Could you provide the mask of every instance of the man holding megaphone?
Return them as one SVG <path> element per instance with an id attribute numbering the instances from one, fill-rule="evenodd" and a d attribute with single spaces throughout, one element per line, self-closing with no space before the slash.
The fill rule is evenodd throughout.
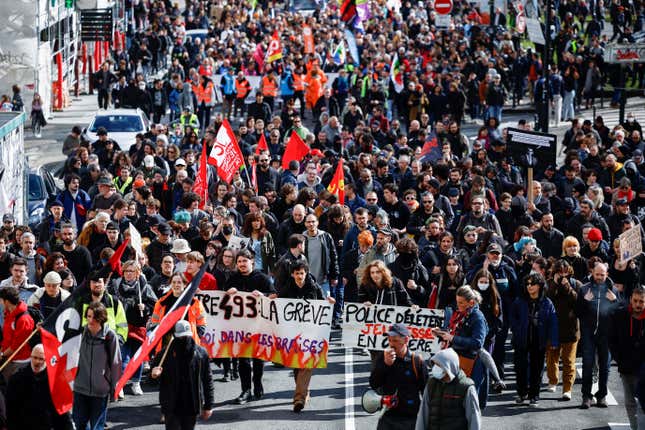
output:
<path id="1" fill-rule="evenodd" d="M 389 347 L 377 358 L 370 376 L 370 385 L 376 392 L 370 391 L 363 396 L 363 407 L 370 413 L 376 412 L 384 406 L 386 410 L 380 418 L 378 423 L 377 430 L 414 430 L 422 394 L 427 381 L 428 369 L 422 358 L 409 351 L 408 344 L 410 337 L 410 332 L 404 324 L 397 323 L 391 326 L 387 334 L 389 343 Z"/>

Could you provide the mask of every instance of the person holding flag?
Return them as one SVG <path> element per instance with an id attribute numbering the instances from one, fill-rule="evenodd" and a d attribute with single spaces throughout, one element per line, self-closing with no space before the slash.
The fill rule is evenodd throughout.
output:
<path id="1" fill-rule="evenodd" d="M 160 383 L 159 398 L 162 412 L 165 418 L 165 429 L 180 429 L 185 430 L 194 429 L 198 414 L 204 420 L 208 420 L 212 414 L 214 406 L 214 387 L 210 372 L 208 352 L 194 339 L 194 334 L 190 323 L 184 320 L 176 321 L 174 329 L 174 338 L 167 351 L 161 358 L 157 366 L 152 369 L 151 375 L 153 379 L 159 379 Z"/>
<path id="2" fill-rule="evenodd" d="M 106 308 L 101 302 L 93 302 L 88 305 L 83 315 L 87 323 L 82 330 L 77 371 L 73 387 L 74 395 L 73 420 L 77 429 L 86 429 L 88 425 L 90 430 L 103 430 L 106 422 L 108 401 L 110 394 L 115 392 L 117 382 L 122 373 L 120 345 L 117 335 L 108 325 L 108 313 Z M 89 279 L 95 282 L 103 279 L 91 274 Z"/>

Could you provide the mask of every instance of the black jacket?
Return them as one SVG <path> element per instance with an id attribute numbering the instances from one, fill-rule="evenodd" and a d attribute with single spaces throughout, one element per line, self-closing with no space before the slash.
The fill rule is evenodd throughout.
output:
<path id="1" fill-rule="evenodd" d="M 320 300 L 324 300 L 323 292 L 321 288 L 310 273 L 306 278 L 305 283 L 302 288 L 297 286 L 293 277 L 289 278 L 284 287 L 280 292 L 279 298 L 297 299 Z"/>
<path id="2" fill-rule="evenodd" d="M 378 304 L 394 306 L 412 306 L 413 304 L 409 296 L 400 280 L 396 278 L 393 278 L 393 282 L 391 287 L 386 289 L 378 289 L 368 286 L 363 282 L 358 291 L 358 299 L 359 303 L 370 302 L 373 304 Z"/>
<path id="3" fill-rule="evenodd" d="M 284 287 L 286 287 L 287 282 L 290 278 L 292 264 L 298 261 L 302 261 L 307 262 L 307 258 L 302 254 L 296 258 L 291 252 L 292 251 L 288 251 L 279 258 L 275 265 L 273 270 L 274 284 L 281 295 Z"/>
<path id="4" fill-rule="evenodd" d="M 554 257 L 559 258 L 562 253 L 562 244 L 564 237 L 562 232 L 554 227 L 551 231 L 547 232 L 541 228 L 533 232 L 533 238 L 537 241 L 537 246 L 540 250 L 544 258 Z"/>
<path id="5" fill-rule="evenodd" d="M 184 341 L 175 340 L 171 346 L 160 378 L 160 386 L 159 397 L 162 413 L 177 415 L 196 416 L 203 410 L 208 410 L 214 408 L 214 387 L 210 371 L 209 357 L 205 349 L 195 344 L 193 339 L 189 337 Z"/>
<path id="6" fill-rule="evenodd" d="M 8 430 L 48 430 L 52 429 L 59 430 L 70 430 L 74 428 L 69 412 L 60 416 L 54 408 L 50 392 L 47 371 L 47 369 L 35 375 L 30 364 L 20 369 L 10 378 L 6 395 Z"/>
<path id="7" fill-rule="evenodd" d="M 629 311 L 627 306 L 623 305 L 617 309 L 610 318 L 608 332 L 612 334 L 609 338 L 609 346 L 612 356 L 618 365 L 618 369 L 621 374 L 638 375 L 640 367 L 645 361 L 645 318 L 638 319 L 633 317 Z"/>
<path id="8" fill-rule="evenodd" d="M 250 292 L 257 290 L 263 294 L 267 295 L 276 293 L 275 288 L 267 275 L 257 270 L 253 270 L 249 275 L 245 276 L 237 272 L 233 273 L 227 282 L 224 289 L 225 291 L 231 288 L 235 288 L 239 291 L 244 292 Z"/>

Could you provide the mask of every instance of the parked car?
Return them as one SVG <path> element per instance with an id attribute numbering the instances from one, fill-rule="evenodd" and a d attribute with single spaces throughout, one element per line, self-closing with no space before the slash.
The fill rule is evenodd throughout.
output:
<path id="1" fill-rule="evenodd" d="M 53 176 L 43 165 L 29 170 L 27 182 L 27 204 L 28 224 L 32 231 L 36 231 L 36 227 L 48 216 L 47 209 L 49 203 L 53 202 L 61 190 Z"/>

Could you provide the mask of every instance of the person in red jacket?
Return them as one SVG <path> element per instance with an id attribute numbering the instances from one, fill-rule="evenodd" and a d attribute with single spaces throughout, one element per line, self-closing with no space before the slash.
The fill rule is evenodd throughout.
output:
<path id="1" fill-rule="evenodd" d="M 187 254 L 186 260 L 187 264 L 185 275 L 186 279 L 190 282 L 194 276 L 198 273 L 205 261 L 204 256 L 199 252 L 193 251 Z M 218 288 L 216 279 L 210 273 L 206 272 L 202 278 L 199 287 L 200 290 L 217 290 Z"/>
<path id="2" fill-rule="evenodd" d="M 10 286 L 0 289 L 0 300 L 3 306 L 4 312 L 3 338 L 0 347 L 1 351 L 0 356 L 3 360 L 7 360 L 23 343 L 35 329 L 35 324 L 32 318 L 28 312 L 26 303 L 20 300 L 18 289 Z M 22 365 L 29 362 L 31 353 L 31 347 L 26 343 L 12 359 L 12 360 L 4 369 L 2 373 L 6 381 L 9 380 L 10 376 Z"/>

